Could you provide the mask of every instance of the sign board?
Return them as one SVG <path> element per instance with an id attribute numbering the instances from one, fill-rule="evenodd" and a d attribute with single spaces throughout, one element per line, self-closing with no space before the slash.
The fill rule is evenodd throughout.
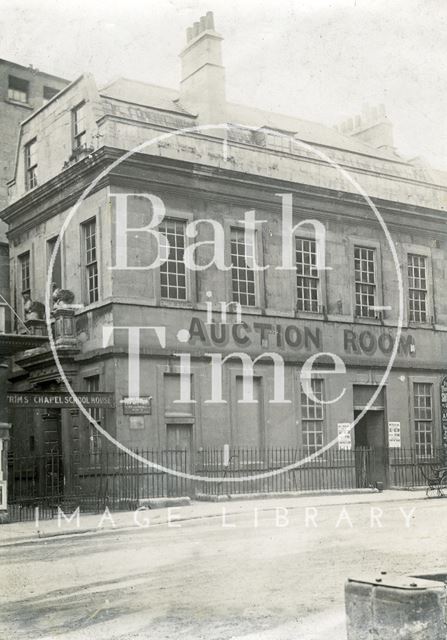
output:
<path id="1" fill-rule="evenodd" d="M 152 412 L 152 396 L 137 396 L 135 397 L 123 397 L 120 403 L 122 404 L 123 408 L 123 415 L 150 415 Z"/>
<path id="2" fill-rule="evenodd" d="M 338 438 L 339 450 L 351 450 L 352 446 L 351 429 L 351 423 L 347 422 L 348 423 L 338 423 Z"/>
<path id="3" fill-rule="evenodd" d="M 7 394 L 7 402 L 10 407 L 23 408 L 76 408 L 77 405 L 71 395 L 67 392 L 44 392 L 40 393 L 30 392 L 12 392 Z M 115 394 L 107 392 L 92 392 L 74 391 L 77 397 L 84 407 L 91 408 L 113 408 L 115 405 Z"/>
<path id="4" fill-rule="evenodd" d="M 389 448 L 401 448 L 401 422 L 388 422 L 388 444 Z"/>
<path id="5" fill-rule="evenodd" d="M 441 399 L 441 431 L 442 435 L 443 457 L 443 463 L 445 464 L 447 461 L 447 376 L 444 376 L 441 381 L 440 393 Z"/>

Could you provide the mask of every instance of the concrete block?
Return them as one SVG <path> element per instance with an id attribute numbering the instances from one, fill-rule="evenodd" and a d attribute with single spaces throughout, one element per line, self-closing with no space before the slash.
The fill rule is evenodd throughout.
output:
<path id="1" fill-rule="evenodd" d="M 165 497 L 163 498 L 154 498 L 138 499 L 138 507 L 146 507 L 150 509 L 155 509 L 172 507 L 185 506 L 191 506 L 191 497 Z"/>
<path id="2" fill-rule="evenodd" d="M 348 580 L 345 587 L 345 600 L 347 620 L 347 640 L 370 640 L 375 637 L 384 640 L 446 640 L 446 585 L 442 582 L 404 576 L 394 576 L 383 573 L 376 577 L 368 577 Z"/>

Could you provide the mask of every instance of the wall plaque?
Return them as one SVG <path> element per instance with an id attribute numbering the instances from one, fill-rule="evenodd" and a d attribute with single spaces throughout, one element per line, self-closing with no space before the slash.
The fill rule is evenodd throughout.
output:
<path id="1" fill-rule="evenodd" d="M 123 414 L 126 415 L 136 416 L 137 415 L 150 415 L 152 411 L 152 396 L 140 396 L 138 397 L 124 397 L 120 402 L 123 407 Z"/>

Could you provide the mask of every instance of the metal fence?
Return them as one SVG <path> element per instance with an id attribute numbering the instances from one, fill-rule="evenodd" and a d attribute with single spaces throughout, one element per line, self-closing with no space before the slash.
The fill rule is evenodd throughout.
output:
<path id="1" fill-rule="evenodd" d="M 73 510 L 79 506 L 84 512 L 100 512 L 107 506 L 110 510 L 135 509 L 141 499 L 205 494 L 211 497 L 228 494 L 276 493 L 294 491 L 323 491 L 374 487 L 378 464 L 384 465 L 385 486 L 396 488 L 426 487 L 427 479 L 442 460 L 442 450 L 434 450 L 430 456 L 422 456 L 414 449 L 388 449 L 385 455 L 371 449 L 340 450 L 333 448 L 305 463 L 300 462 L 309 455 L 305 450 L 293 448 L 267 448 L 263 449 L 233 448 L 228 450 L 212 448 L 199 450 L 193 458 L 187 450 L 156 450 L 136 451 L 141 460 L 117 450 L 99 452 L 93 455 L 74 454 L 68 457 L 53 453 L 43 456 L 16 457 L 10 454 L 8 470 L 8 506 L 11 520 L 32 520 L 38 507 L 40 519 L 55 517 L 59 506 L 66 511 Z M 145 463 L 145 459 L 161 467 L 208 478 L 212 481 L 194 480 L 172 474 Z"/>
<path id="2" fill-rule="evenodd" d="M 256 449 L 237 448 L 229 450 L 229 455 L 221 449 L 204 449 L 199 452 L 196 461 L 196 474 L 213 478 L 213 482 L 198 482 L 200 492 L 211 495 L 257 493 L 271 493 L 293 491 L 319 491 L 339 489 L 365 488 L 371 485 L 371 473 L 374 463 L 374 452 L 369 449 L 345 450 L 331 449 L 304 464 L 300 462 L 310 456 L 308 451 L 294 448 L 278 448 Z"/>
<path id="3" fill-rule="evenodd" d="M 191 489 L 188 479 L 167 473 L 145 463 L 144 459 L 162 467 L 186 473 L 189 469 L 188 453 L 183 450 L 136 451 L 142 461 L 119 450 L 99 452 L 93 455 L 81 455 L 64 456 L 54 453 L 43 456 L 9 457 L 8 466 L 8 508 L 10 519 L 17 521 L 35 519 L 35 508 L 39 507 L 39 519 L 51 518 L 57 515 L 58 507 L 69 510 L 79 507 L 85 512 L 100 512 L 106 507 L 114 510 L 135 508 L 141 499 L 188 495 Z"/>
<path id="4" fill-rule="evenodd" d="M 429 455 L 422 455 L 417 449 L 409 449 L 391 448 L 388 453 L 389 461 L 389 486 L 393 488 L 415 488 L 427 486 L 427 478 L 432 475 L 434 469 L 442 465 L 443 457 L 443 449 L 433 449 Z"/>

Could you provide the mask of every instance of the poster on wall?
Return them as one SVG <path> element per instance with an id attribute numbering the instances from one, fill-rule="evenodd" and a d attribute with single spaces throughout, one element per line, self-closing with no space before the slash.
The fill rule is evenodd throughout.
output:
<path id="1" fill-rule="evenodd" d="M 339 450 L 352 450 L 351 425 L 348 421 L 347 423 L 338 423 L 338 440 Z"/>
<path id="2" fill-rule="evenodd" d="M 447 463 L 447 376 L 444 376 L 441 381 L 440 395 L 441 397 L 441 429 L 442 437 L 443 459 L 443 464 Z"/>
<path id="3" fill-rule="evenodd" d="M 388 422 L 388 444 L 390 448 L 401 448 L 401 422 Z"/>

